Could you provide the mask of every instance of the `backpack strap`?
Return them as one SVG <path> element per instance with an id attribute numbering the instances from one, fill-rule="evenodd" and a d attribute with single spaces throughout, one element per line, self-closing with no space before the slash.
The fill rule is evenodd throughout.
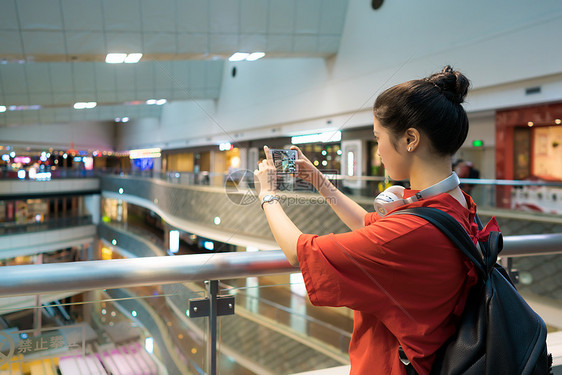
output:
<path id="1" fill-rule="evenodd" d="M 414 207 L 395 211 L 390 215 L 399 214 L 408 214 L 420 217 L 431 223 L 447 236 L 474 264 L 478 273 L 482 280 L 486 280 L 488 276 L 486 270 L 487 268 L 484 263 L 482 254 L 474 244 L 470 236 L 458 221 L 450 215 L 439 209 L 431 207 Z"/>

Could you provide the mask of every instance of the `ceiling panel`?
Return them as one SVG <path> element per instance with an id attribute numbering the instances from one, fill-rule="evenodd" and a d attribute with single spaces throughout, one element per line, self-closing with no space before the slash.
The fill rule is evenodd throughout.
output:
<path id="1" fill-rule="evenodd" d="M 115 67 L 116 73 L 116 87 L 117 91 L 121 91 L 130 90 L 134 91 L 135 86 L 134 71 L 134 67 L 129 66 L 125 65 L 117 65 L 117 63 Z"/>
<path id="2" fill-rule="evenodd" d="M 117 96 L 117 92 L 115 91 L 103 91 L 98 90 L 97 94 L 97 98 L 98 102 L 103 103 L 114 103 L 118 101 Z"/>
<path id="3" fill-rule="evenodd" d="M 0 65 L 0 75 L 5 92 L 20 93 L 25 93 L 27 88 L 24 65 L 22 64 L 6 64 L 4 65 Z"/>
<path id="4" fill-rule="evenodd" d="M 25 70 L 28 82 L 30 82 L 29 89 L 29 93 L 52 93 L 52 87 L 50 79 L 50 70 L 48 64 L 43 64 L 36 63 L 32 64 L 22 64 L 22 66 Z M 38 102 L 30 100 L 39 104 L 43 102 Z"/>
<path id="5" fill-rule="evenodd" d="M 0 24 L 3 30 L 19 30 L 18 20 L 18 16 L 16 10 L 15 1 L 2 1 L 1 8 L 2 6 L 2 10 L 0 13 Z"/>
<path id="6" fill-rule="evenodd" d="M 240 0 L 240 33 L 253 33 L 266 34 L 267 28 L 268 2 L 261 0 Z"/>
<path id="7" fill-rule="evenodd" d="M 6 58 L 19 59 L 23 58 L 22 42 L 19 31 L 6 31 L 0 30 L 0 41 L 2 41 L 0 44 L 0 55 L 10 55 Z"/>
<path id="8" fill-rule="evenodd" d="M 239 23 L 239 12 L 240 10 L 238 1 L 226 0 L 209 0 L 210 14 L 214 16 L 210 20 L 210 33 L 238 33 L 240 28 Z"/>
<path id="9" fill-rule="evenodd" d="M 7 99 L 6 105 L 14 105 L 18 106 L 23 105 L 31 105 L 33 104 L 29 102 L 29 96 L 26 94 L 12 94 L 14 95 L 10 95 Z"/>
<path id="10" fill-rule="evenodd" d="M 152 0 L 141 0 L 142 28 L 145 33 L 150 32 L 176 32 L 176 0 L 160 0 L 156 1 Z"/>
<path id="11" fill-rule="evenodd" d="M 153 86 L 154 80 L 154 76 L 153 69 L 156 64 L 152 63 L 143 63 L 138 63 L 134 72 L 136 85 L 137 90 L 151 90 Z"/>
<path id="12" fill-rule="evenodd" d="M 39 123 L 39 115 L 38 111 L 22 111 L 22 121 L 30 124 Z"/>
<path id="13" fill-rule="evenodd" d="M 345 20 L 345 17 L 347 9 L 347 1 L 333 0 L 323 0 L 322 7 L 320 23 L 320 33 L 325 34 L 332 34 L 341 36 Z"/>
<path id="14" fill-rule="evenodd" d="M 177 30 L 180 32 L 201 33 L 205 33 L 209 32 L 209 3 L 204 0 L 189 0 L 181 1 L 177 1 Z"/>
<path id="15" fill-rule="evenodd" d="M 100 32 L 84 31 L 66 31 L 66 41 L 68 54 L 72 56 L 87 55 L 105 55 L 107 50 L 105 44 L 105 38 L 104 34 Z"/>
<path id="16" fill-rule="evenodd" d="M 295 27 L 294 31 L 298 34 L 301 33 L 313 33 L 315 34 L 319 32 L 320 14 L 319 9 L 321 9 L 321 0 L 300 0 L 296 2 Z"/>
<path id="17" fill-rule="evenodd" d="M 41 103 L 41 105 L 52 105 L 54 104 L 53 99 L 53 95 L 49 92 L 45 93 L 30 93 L 29 96 L 29 102 L 33 105 L 37 105 L 37 103 Z"/>
<path id="18" fill-rule="evenodd" d="M 241 34 L 239 41 L 239 50 L 242 51 L 254 52 L 259 51 L 266 51 L 267 47 L 267 36 L 264 34 Z"/>
<path id="19" fill-rule="evenodd" d="M 222 53 L 230 54 L 234 52 L 239 50 L 239 34 L 211 34 L 210 37 L 209 44 L 211 53 L 221 54 Z M 235 47 L 233 50 L 233 45 Z"/>
<path id="20" fill-rule="evenodd" d="M 150 51 L 151 54 L 175 54 L 177 50 L 177 34 L 168 32 L 146 32 L 142 34 L 143 42 L 143 51 Z"/>
<path id="21" fill-rule="evenodd" d="M 103 13 L 105 29 L 108 31 L 134 32 L 141 33 L 141 23 L 139 1 L 137 0 L 103 0 Z"/>
<path id="22" fill-rule="evenodd" d="M 270 2 L 269 11 L 269 18 L 268 33 L 276 33 L 287 34 L 293 32 L 294 28 L 295 5 L 294 0 L 288 0 L 284 1 L 274 1 Z"/>
<path id="23" fill-rule="evenodd" d="M 17 6 L 21 28 L 25 30 L 43 29 L 44 30 L 63 30 L 62 23 L 60 0 L 26 0 L 24 1 L 17 1 Z"/>
<path id="24" fill-rule="evenodd" d="M 141 37 L 141 33 L 121 32 L 106 32 L 107 48 L 107 52 L 123 52 L 127 53 L 136 52 L 143 52 Z"/>
<path id="25" fill-rule="evenodd" d="M 209 47 L 209 43 L 208 34 L 198 33 L 200 34 L 182 34 L 180 33 L 177 38 L 178 48 L 178 52 L 181 53 L 197 54 L 198 53 L 207 53 L 210 51 Z"/>
<path id="26" fill-rule="evenodd" d="M 295 35 L 293 43 L 293 52 L 303 52 L 307 51 L 312 52 L 316 52 L 317 42 L 317 35 Z"/>
<path id="27" fill-rule="evenodd" d="M 172 88 L 170 87 L 166 88 L 155 88 L 154 91 L 155 98 L 168 98 L 172 97 Z"/>
<path id="28" fill-rule="evenodd" d="M 52 86 L 55 93 L 60 92 L 73 93 L 74 89 L 72 78 L 71 63 L 50 63 L 51 79 Z"/>
<path id="29" fill-rule="evenodd" d="M 201 61 L 194 61 L 190 66 L 190 89 L 197 88 L 201 88 L 205 86 L 205 80 L 206 72 L 205 63 Z"/>
<path id="30" fill-rule="evenodd" d="M 167 61 L 157 62 L 155 67 L 153 71 L 154 83 L 154 87 L 158 89 L 167 89 L 171 88 L 174 84 L 173 79 L 173 72 L 171 62 Z M 158 98 L 166 98 L 166 96 L 157 95 Z"/>
<path id="31" fill-rule="evenodd" d="M 220 61 L 216 61 L 205 65 L 206 71 L 206 86 L 209 88 L 220 88 L 222 80 L 223 70 L 224 65 Z"/>
<path id="32" fill-rule="evenodd" d="M 103 25 L 103 21 L 102 6 L 100 1 L 84 0 L 61 0 L 64 23 L 66 30 L 85 31 L 100 31 L 100 25 Z"/>
<path id="33" fill-rule="evenodd" d="M 96 82 L 96 86 L 99 92 L 103 90 L 112 91 L 116 90 L 116 67 L 112 65 L 103 63 L 94 63 L 94 71 Z"/>
<path id="34" fill-rule="evenodd" d="M 95 91 L 91 90 L 76 90 L 75 95 L 75 100 L 78 102 L 97 102 L 97 95 Z"/>
<path id="35" fill-rule="evenodd" d="M 78 101 L 73 91 L 68 91 L 62 92 L 64 91 L 55 90 L 53 96 L 53 100 L 52 100 L 54 105 L 63 105 L 68 106 L 68 109 L 72 107 L 74 103 Z"/>
<path id="36" fill-rule="evenodd" d="M 0 118 L 5 116 L 5 124 L 7 125 L 21 123 L 23 122 L 23 116 L 22 111 L 16 111 L 12 112 L 6 112 L 2 114 L 0 114 Z"/>
<path id="37" fill-rule="evenodd" d="M 154 94 L 154 90 L 152 88 L 149 90 L 137 90 L 136 93 L 136 99 L 139 100 L 143 100 L 145 101 L 151 99 L 157 99 Z"/>
<path id="38" fill-rule="evenodd" d="M 171 75 L 173 80 L 174 88 L 178 88 L 185 89 L 190 86 L 190 72 L 189 65 L 184 62 L 179 61 L 175 61 L 171 63 L 171 70 L 172 68 Z"/>
<path id="39" fill-rule="evenodd" d="M 267 37 L 267 48 L 265 52 L 291 52 L 293 49 L 293 34 L 268 34 Z"/>
<path id="40" fill-rule="evenodd" d="M 62 31 L 22 31 L 21 33 L 24 46 L 24 52 L 28 55 L 34 56 L 35 55 L 66 55 L 66 52 L 64 36 Z"/>
<path id="41" fill-rule="evenodd" d="M 319 35 L 317 41 L 317 51 L 320 53 L 335 53 L 332 51 L 337 51 L 339 45 L 340 39 L 339 35 Z"/>
<path id="42" fill-rule="evenodd" d="M 74 83 L 74 89 L 78 92 L 88 91 L 92 91 L 92 92 L 96 90 L 96 85 L 94 71 L 94 63 L 88 62 L 82 63 L 73 63 L 71 64 Z"/>

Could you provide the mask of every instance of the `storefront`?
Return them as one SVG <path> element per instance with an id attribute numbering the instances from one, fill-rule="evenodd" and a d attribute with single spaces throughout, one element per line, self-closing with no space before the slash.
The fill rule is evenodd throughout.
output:
<path id="1" fill-rule="evenodd" d="M 562 181 L 562 118 L 562 102 L 496 111 L 496 175 L 498 179 L 519 180 Z M 547 202 L 548 198 L 557 200 L 558 192 L 554 191 L 546 194 L 516 194 L 510 187 L 498 188 L 497 205 L 506 208 L 514 208 L 514 198 L 520 195 L 528 197 L 529 209 L 546 212 L 543 208 L 555 205 L 556 202 Z M 530 195 L 536 198 L 530 199 Z"/>

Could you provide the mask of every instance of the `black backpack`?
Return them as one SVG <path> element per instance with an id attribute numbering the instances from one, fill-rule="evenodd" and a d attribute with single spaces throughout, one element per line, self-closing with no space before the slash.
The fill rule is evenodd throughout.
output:
<path id="1" fill-rule="evenodd" d="M 460 319 L 457 332 L 438 350 L 431 374 L 471 374 L 486 375 L 509 374 L 542 375 L 551 374 L 552 358 L 547 352 L 546 341 L 547 329 L 541 317 L 532 310 L 517 291 L 506 272 L 497 262 L 497 257 L 503 246 L 502 235 L 498 232 L 491 232 L 487 243 L 479 242 L 480 251 L 474 244 L 471 238 L 457 220 L 448 214 L 438 209 L 429 207 L 418 207 L 396 211 L 392 214 L 408 214 L 418 216 L 430 222 L 444 233 L 475 265 L 479 275 L 479 281 L 470 291 L 465 309 Z M 412 364 L 407 364 L 407 374 L 415 374 Z M 409 363 L 400 349 L 400 356 L 404 363 Z M 477 225 L 482 229 L 481 221 L 476 217 Z"/>

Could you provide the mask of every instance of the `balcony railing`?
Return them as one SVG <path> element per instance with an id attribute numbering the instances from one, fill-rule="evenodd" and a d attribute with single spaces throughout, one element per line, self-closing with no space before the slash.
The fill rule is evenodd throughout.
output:
<path id="1" fill-rule="evenodd" d="M 66 291 L 86 291 L 100 289 L 127 288 L 210 280 L 207 290 L 207 298 L 209 310 L 209 324 L 207 328 L 207 374 L 215 374 L 217 369 L 217 317 L 220 313 L 221 298 L 218 294 L 218 280 L 242 278 L 267 275 L 292 273 L 298 271 L 288 263 L 281 251 L 264 251 L 255 253 L 223 253 L 166 257 L 151 257 L 127 259 L 34 265 L 11 266 L 3 267 L 0 276 L 0 296 L 4 297 L 28 295 L 36 295 Z M 506 258 L 519 256 L 562 253 L 562 234 L 549 234 L 528 236 L 510 236 L 505 238 L 502 257 Z"/>

